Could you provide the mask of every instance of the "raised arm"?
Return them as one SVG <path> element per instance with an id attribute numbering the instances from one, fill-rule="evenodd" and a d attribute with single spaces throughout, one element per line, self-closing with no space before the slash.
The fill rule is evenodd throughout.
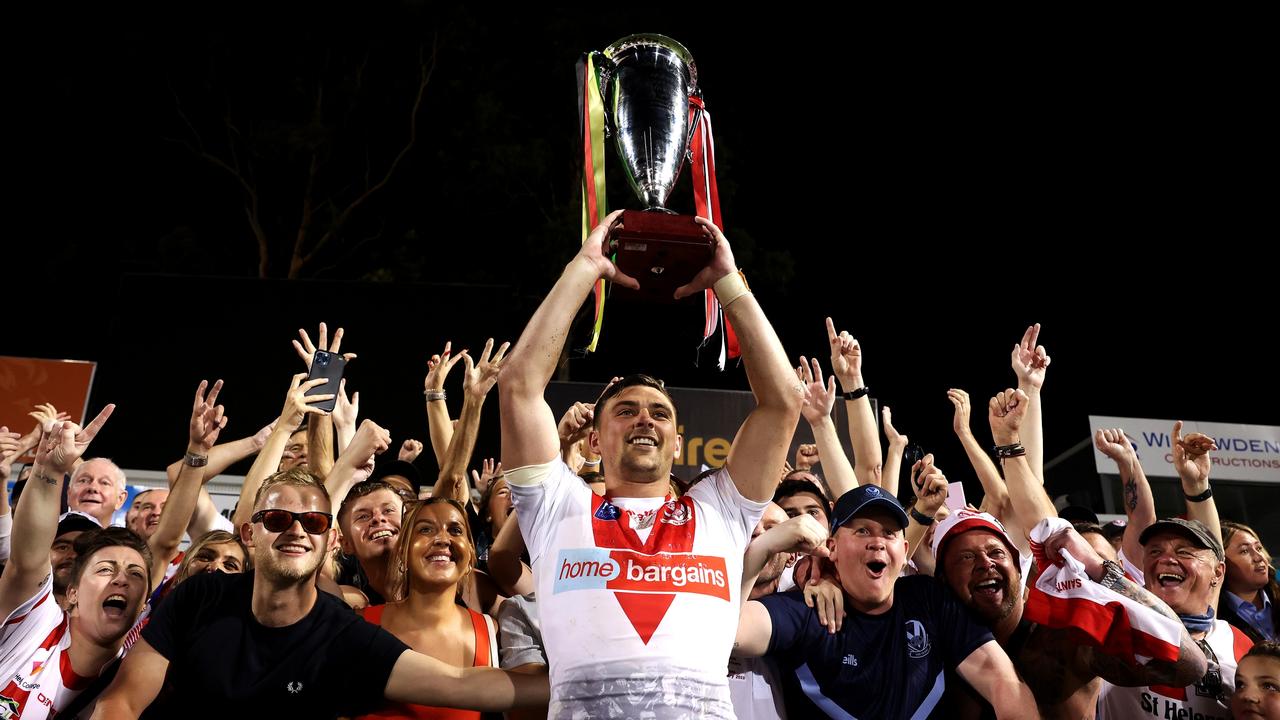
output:
<path id="1" fill-rule="evenodd" d="M 884 460 L 881 482 L 881 487 L 890 494 L 896 497 L 899 485 L 901 464 L 905 450 L 909 443 L 908 436 L 897 431 L 892 422 L 892 412 L 888 405 L 882 407 L 882 425 L 888 444 L 887 453 Z"/>
<path id="2" fill-rule="evenodd" d="M 1205 525 L 1212 537 L 1221 538 L 1221 522 L 1211 490 L 1209 478 L 1211 464 L 1209 452 L 1219 449 L 1209 436 L 1197 432 L 1182 436 L 1183 421 L 1176 421 L 1172 431 L 1172 445 L 1173 465 L 1179 476 L 1186 504 L 1186 517 L 1190 520 L 1196 520 Z M 1216 610 L 1223 585 L 1215 585 L 1211 604 Z"/>
<path id="3" fill-rule="evenodd" d="M 1042 345 L 1037 344 L 1041 325 L 1037 323 L 1027 328 L 1021 341 L 1015 345 L 1011 354 L 1011 365 L 1018 380 L 1018 388 L 1029 398 L 1021 433 L 1029 467 L 1042 485 L 1044 481 L 1043 459 L 1044 451 L 1041 392 L 1050 358 Z"/>
<path id="4" fill-rule="evenodd" d="M 323 412 L 312 404 L 335 398 L 332 393 L 305 395 L 307 390 L 327 383 L 327 379 L 306 380 L 306 373 L 301 373 L 293 376 L 284 406 L 272 432 L 246 476 L 232 522 L 237 529 L 249 521 L 255 496 L 264 479 L 277 471 L 289 439 L 308 414 L 319 414 Z"/>
<path id="5" fill-rule="evenodd" d="M 1035 475 L 1025 454 L 1018 450 L 1007 450 L 1001 458 L 1011 506 L 1018 525 L 1023 528 L 1034 527 L 1044 518 L 1057 516 L 1056 509 L 1047 495 L 1039 478 Z M 991 399 L 988 406 L 988 417 L 994 441 L 997 446 L 1016 446 L 1022 443 L 1020 432 L 1026 417 L 1029 399 L 1020 389 L 1007 389 Z"/>
<path id="6" fill-rule="evenodd" d="M 745 498 L 757 501 L 770 500 L 777 483 L 776 470 L 785 462 L 791 435 L 782 429 L 796 427 L 804 397 L 804 389 L 788 362 L 782 345 L 768 319 L 738 271 L 727 239 L 715 225 L 704 218 L 696 219 L 716 241 L 715 253 L 711 262 L 690 282 L 674 292 L 678 299 L 712 287 L 728 319 L 738 336 L 747 376 L 757 404 L 739 430 L 732 444 L 726 464 L 738 490 Z"/>
<path id="7" fill-rule="evenodd" d="M 62 482 L 65 474 L 72 471 L 93 439 L 114 410 L 116 405 L 109 404 L 83 429 L 68 421 L 55 422 L 39 444 L 33 469 L 22 498 L 22 511 L 14 518 L 10 560 L 0 578 L 0 617 L 5 617 L 34 594 L 44 583 L 50 572 L 50 547 L 56 535 L 60 507 Z"/>
<path id="8" fill-rule="evenodd" d="M 970 397 L 966 391 L 954 388 L 947 391 L 948 400 L 954 405 L 953 429 L 964 449 L 972 467 L 984 491 L 983 509 L 1007 524 L 1011 519 L 1012 511 L 1009 505 L 1009 496 L 1006 484 L 992 460 L 973 434 L 970 423 L 971 413 Z"/>
<path id="9" fill-rule="evenodd" d="M 757 578 L 770 558 L 778 553 L 789 552 L 805 553 L 818 557 L 830 557 L 830 552 L 826 542 L 829 532 L 810 515 L 802 514 L 776 525 L 752 540 L 745 553 L 740 592 L 742 604 L 733 650 L 734 655 L 740 657 L 759 657 L 767 651 L 772 632 L 771 618 L 762 603 L 748 600 Z"/>
<path id="10" fill-rule="evenodd" d="M 451 354 L 451 341 L 447 341 L 441 354 L 432 356 L 428 361 L 428 372 L 424 379 L 424 399 L 427 417 L 429 438 L 438 467 L 443 467 L 445 455 L 454 431 L 452 421 L 449 415 L 444 387 L 444 383 L 452 367 L 468 353 L 464 350 L 456 356 Z"/>
<path id="11" fill-rule="evenodd" d="M 346 380 L 344 377 L 339 384 L 334 411 L 331 414 L 333 421 L 337 454 L 341 454 L 350 443 L 357 429 L 360 405 L 360 399 L 358 390 L 348 396 L 345 386 Z"/>
<path id="12" fill-rule="evenodd" d="M 909 548 L 918 548 L 923 546 L 923 539 L 941 507 L 945 504 L 949 489 L 949 484 L 944 474 L 934 464 L 934 455 L 928 454 L 913 464 L 911 471 L 911 483 L 917 501 L 908 514 L 909 522 L 905 532 L 905 538 Z M 929 522 L 921 522 L 922 518 Z"/>
<path id="13" fill-rule="evenodd" d="M 494 340 L 489 337 L 477 362 L 473 363 L 469 356 L 464 356 L 465 367 L 463 380 L 464 392 L 463 409 L 432 492 L 433 497 L 440 496 L 453 498 L 465 506 L 471 501 L 467 480 L 467 466 L 473 453 L 478 432 L 483 404 L 489 392 L 497 381 L 509 344 L 504 342 L 492 356 Z"/>
<path id="14" fill-rule="evenodd" d="M 859 480 L 840 443 L 837 431 L 831 414 L 837 395 L 834 374 L 824 383 L 819 362 L 815 357 L 810 363 L 802 355 L 796 371 L 806 390 L 800 413 L 810 425 L 823 466 L 823 474 L 833 501 L 859 485 Z"/>
<path id="15" fill-rule="evenodd" d="M 1123 488 L 1123 503 L 1127 521 L 1122 542 L 1122 549 L 1127 560 L 1138 567 L 1142 566 L 1143 550 L 1139 540 L 1141 533 L 1157 519 L 1151 489 L 1131 441 L 1121 428 L 1099 429 L 1095 434 L 1095 444 L 1097 449 L 1116 463 Z"/>
<path id="16" fill-rule="evenodd" d="M 24 451 L 22 439 L 19 433 L 9 431 L 7 427 L 0 427 L 0 563 L 6 562 L 9 556 L 10 544 L 10 537 L 12 529 L 11 507 L 9 502 L 8 489 L 8 482 L 11 476 L 13 463 Z"/>
<path id="17" fill-rule="evenodd" d="M 253 455 L 262 449 L 274 428 L 275 420 L 257 431 L 254 435 L 217 445 L 209 449 L 207 463 L 204 468 L 207 476 L 211 478 L 222 473 L 233 464 Z M 184 459 L 180 458 L 166 468 L 168 482 L 172 487 L 184 465 Z"/>
<path id="18" fill-rule="evenodd" d="M 189 440 L 181 471 L 173 485 L 156 529 L 148 542 L 152 555 L 151 577 L 153 590 L 163 582 L 167 565 L 176 557 L 185 530 L 195 510 L 205 479 L 211 477 L 202 461 L 206 460 L 227 420 L 223 406 L 215 404 L 223 384 L 219 379 L 210 390 L 207 381 L 201 381 L 196 391 L 189 423 Z"/>
<path id="19" fill-rule="evenodd" d="M 343 499 L 355 484 L 367 478 L 373 469 L 375 456 L 385 452 L 391 445 L 390 433 L 370 419 L 364 419 L 347 448 L 336 460 L 333 469 L 323 482 L 331 500 L 333 516 L 337 516 Z"/>
<path id="20" fill-rule="evenodd" d="M 594 228 L 530 320 L 503 368 L 500 386 L 502 463 L 508 470 L 548 462 L 557 456 L 559 444 L 555 418 L 545 399 L 545 389 L 557 366 L 574 317 L 598 279 L 602 278 L 630 288 L 639 288 L 637 281 L 623 273 L 605 256 L 602 243 L 622 211 L 614 211 Z"/>
<path id="21" fill-rule="evenodd" d="M 852 393 L 860 396 L 855 399 L 846 401 L 850 435 L 854 457 L 854 467 L 860 484 L 873 484 L 877 475 L 881 474 L 883 461 L 874 414 L 862 374 L 862 354 L 859 342 L 847 332 L 842 331 L 837 335 L 832 318 L 826 318 L 826 325 L 831 354 L 833 372 L 840 381 L 841 386 L 847 398 Z"/>

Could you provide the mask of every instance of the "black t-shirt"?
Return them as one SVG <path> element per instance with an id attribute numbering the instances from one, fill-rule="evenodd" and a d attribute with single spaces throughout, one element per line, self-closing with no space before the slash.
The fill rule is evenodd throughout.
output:
<path id="1" fill-rule="evenodd" d="M 252 616 L 251 605 L 254 574 L 250 572 L 236 575 L 217 573 L 196 575 L 181 584 L 157 607 L 141 637 L 170 662 L 167 679 L 174 691 L 154 703 L 148 716 L 183 718 L 264 717 L 278 712 L 281 718 L 327 718 L 365 713 L 384 703 L 384 690 L 392 668 L 408 646 L 379 627 L 369 624 L 330 594 L 321 591 L 312 610 L 301 621 L 279 629 L 263 626 Z"/>
<path id="2" fill-rule="evenodd" d="M 887 719 L 927 716 L 937 708 L 945 688 L 945 668 L 958 666 L 969 654 L 994 637 L 942 584 L 922 575 L 897 579 L 891 609 L 880 615 L 865 615 L 849 608 L 841 630 L 832 636 L 819 622 L 816 611 L 806 606 L 800 591 L 771 595 L 761 599 L 771 617 L 772 631 L 768 654 L 779 663 L 788 711 L 793 717 L 846 716 Z"/>

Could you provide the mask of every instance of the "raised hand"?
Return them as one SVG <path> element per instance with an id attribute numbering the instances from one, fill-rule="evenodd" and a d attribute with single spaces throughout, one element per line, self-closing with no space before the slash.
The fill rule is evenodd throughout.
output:
<path id="1" fill-rule="evenodd" d="M 398 452 L 397 460 L 412 463 L 420 455 L 424 448 L 423 443 L 415 439 L 405 439 Z"/>
<path id="2" fill-rule="evenodd" d="M 808 470 L 820 463 L 820 453 L 817 444 L 800 444 L 797 449 L 795 460 L 795 468 L 798 470 Z"/>
<path id="3" fill-rule="evenodd" d="M 696 216 L 695 221 L 702 226 L 705 235 L 715 240 L 716 244 L 711 261 L 701 270 L 694 277 L 690 282 L 676 289 L 673 297 L 680 299 L 709 288 L 713 288 L 716 282 L 727 275 L 737 272 L 737 266 L 728 241 L 720 229 L 708 219 Z"/>
<path id="4" fill-rule="evenodd" d="M 56 423 L 70 419 L 67 413 L 57 411 L 55 407 L 47 403 L 36 405 L 36 410 L 27 414 L 36 420 L 39 427 L 39 434 L 46 434 L 50 432 Z M 32 433 L 37 433 L 34 429 Z"/>
<path id="5" fill-rule="evenodd" d="M 826 320 L 827 337 L 830 345 L 831 361 L 833 373 L 839 379 L 842 386 L 846 392 L 855 390 L 862 385 L 862 354 L 859 342 L 846 331 L 836 332 L 833 321 L 829 316 Z"/>
<path id="6" fill-rule="evenodd" d="M 496 461 L 492 458 L 487 458 L 482 461 L 482 470 L 479 472 L 473 469 L 471 470 L 472 480 L 474 485 L 479 492 L 484 493 L 489 486 L 495 479 L 503 474 L 502 465 L 500 461 Z"/>
<path id="7" fill-rule="evenodd" d="M 1211 462 L 1208 453 L 1218 449 L 1215 442 L 1209 437 L 1201 433 L 1192 433 L 1186 436 L 1182 436 L 1183 421 L 1176 421 L 1172 433 L 1172 443 L 1173 465 L 1184 484 L 1195 486 L 1201 489 L 1207 488 Z"/>
<path id="8" fill-rule="evenodd" d="M 451 354 L 451 342 L 447 340 L 441 354 L 431 356 L 428 362 L 428 372 L 424 380 L 424 391 L 442 390 L 447 376 L 453 367 L 469 352 L 465 349 L 455 356 Z"/>
<path id="9" fill-rule="evenodd" d="M 502 363 L 506 353 L 510 346 L 510 342 L 503 342 L 490 359 L 490 353 L 493 352 L 494 339 L 488 338 L 479 358 L 474 364 L 469 356 L 463 355 L 465 366 L 463 381 L 464 392 L 482 399 L 493 387 L 497 383 Z"/>
<path id="10" fill-rule="evenodd" d="M 327 327 L 325 323 L 321 322 L 318 329 L 317 341 L 314 345 L 305 329 L 299 329 L 300 340 L 292 341 L 295 351 L 304 362 L 309 372 L 317 349 L 325 350 L 334 354 L 339 353 L 344 332 L 344 328 L 339 328 L 335 331 L 332 341 L 325 347 L 328 340 Z M 348 361 L 357 357 L 355 353 L 343 353 L 342 357 Z"/>
<path id="11" fill-rule="evenodd" d="M 334 411 L 330 413 L 336 428 L 355 428 L 358 417 L 360 404 L 359 392 L 357 391 L 348 396 L 345 389 L 345 378 L 340 380 Z"/>
<path id="12" fill-rule="evenodd" d="M 1042 345 L 1037 345 L 1038 336 L 1041 328 L 1040 323 L 1028 327 L 1019 343 L 1014 346 L 1011 355 L 1011 365 L 1018 379 L 1019 387 L 1025 391 L 1038 390 L 1042 387 L 1047 369 L 1051 360 Z"/>
<path id="13" fill-rule="evenodd" d="M 1130 439 L 1122 429 L 1118 428 L 1111 429 L 1098 429 L 1095 434 L 1095 445 L 1099 451 L 1115 462 L 1123 469 L 1127 471 L 1137 460 L 1136 453 Z"/>
<path id="14" fill-rule="evenodd" d="M 345 461 L 353 468 L 371 467 L 374 456 L 381 454 L 390 448 L 391 438 L 389 431 L 381 427 L 368 418 L 361 422 L 352 440 L 339 459 Z"/>
<path id="15" fill-rule="evenodd" d="M 820 364 L 815 357 L 811 362 L 801 355 L 799 365 L 796 369 L 797 375 L 805 385 L 805 400 L 800 412 L 811 425 L 820 423 L 823 419 L 830 417 L 837 396 L 835 376 L 828 378 L 828 382 L 824 384 Z"/>
<path id="16" fill-rule="evenodd" d="M 944 473 L 934 465 L 934 457 L 931 452 L 915 463 L 911 470 L 911 481 L 917 500 L 916 508 L 918 512 L 929 517 L 933 517 L 944 503 L 948 495 L 949 485 Z"/>
<path id="17" fill-rule="evenodd" d="M 45 436 L 38 447 L 35 461 L 44 468 L 62 474 L 70 472 L 115 409 L 115 404 L 108 404 L 84 429 L 69 421 L 58 421 Z"/>
<path id="18" fill-rule="evenodd" d="M 217 398 L 223 386 L 223 381 L 218 379 L 210 390 L 207 381 L 202 380 L 196 390 L 189 425 L 189 440 L 188 451 L 194 454 L 207 456 L 210 450 L 216 443 L 221 429 L 226 426 L 227 420 L 224 407 L 217 404 Z"/>
<path id="19" fill-rule="evenodd" d="M 884 432 L 890 446 L 896 448 L 905 448 L 909 443 L 908 436 L 898 432 L 892 423 L 892 412 L 890 407 L 886 405 L 882 407 L 882 421 Z"/>
<path id="20" fill-rule="evenodd" d="M 24 452 L 26 448 L 19 433 L 9 431 L 7 427 L 0 427 L 0 483 L 7 481 L 11 474 L 11 466 L 18 455 Z M 4 492 L 8 489 L 0 485 L 0 492 Z"/>
<path id="21" fill-rule="evenodd" d="M 557 425 L 557 429 L 562 449 L 567 447 L 586 437 L 592 426 L 594 414 L 594 403 L 575 402 L 564 414 Z"/>
<path id="22" fill-rule="evenodd" d="M 286 400 L 278 421 L 287 427 L 295 429 L 300 427 L 307 414 L 325 414 L 320 408 L 314 407 L 313 403 L 334 399 L 334 394 L 322 394 L 306 395 L 307 390 L 329 383 L 327 379 L 319 378 L 312 380 L 306 380 L 307 374 L 301 373 L 293 376 Z"/>
<path id="23" fill-rule="evenodd" d="M 608 258 L 608 253 L 603 246 L 609 232 L 624 211 L 616 210 L 606 216 L 602 222 L 597 225 L 583 242 L 577 256 L 588 263 L 596 272 L 598 278 L 602 278 L 632 289 L 637 289 L 641 286 L 635 279 L 619 270 L 615 264 Z"/>
<path id="24" fill-rule="evenodd" d="M 971 433 L 970 420 L 971 411 L 970 398 L 966 391 L 954 388 L 947 391 L 948 400 L 954 405 L 953 429 L 956 434 L 962 437 Z"/>
<path id="25" fill-rule="evenodd" d="M 1027 395 L 1020 389 L 1007 389 L 998 394 L 989 401 L 989 420 L 994 441 L 998 445 L 1006 445 L 1015 443 L 1019 441 L 1019 429 L 1022 421 L 1025 416 L 1027 407 L 1029 401 Z"/>

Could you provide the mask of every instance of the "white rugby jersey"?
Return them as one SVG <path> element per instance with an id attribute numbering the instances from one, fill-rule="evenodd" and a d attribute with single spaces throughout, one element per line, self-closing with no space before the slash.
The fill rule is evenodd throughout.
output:
<path id="1" fill-rule="evenodd" d="M 753 502 L 741 496 L 724 468 L 700 482 L 681 498 L 661 501 L 652 517 L 647 513 L 633 515 L 628 509 L 645 503 L 597 496 L 558 458 L 551 463 L 508 471 L 507 477 L 520 526 L 533 562 L 544 639 L 549 660 L 552 695 L 549 717 L 652 717 L 656 720 L 691 717 L 734 718 L 725 671 L 738 623 L 743 552 L 768 502 Z M 652 527 L 644 538 L 635 530 L 651 523 Z"/>
<path id="2" fill-rule="evenodd" d="M 95 679 L 77 675 L 72 668 L 68 649 L 71 643 L 68 616 L 58 605 L 52 591 L 52 578 L 51 574 L 38 592 L 11 613 L 0 630 L 0 720 L 44 720 L 64 708 Z M 86 717 L 92 710 L 92 703 L 81 712 Z"/>

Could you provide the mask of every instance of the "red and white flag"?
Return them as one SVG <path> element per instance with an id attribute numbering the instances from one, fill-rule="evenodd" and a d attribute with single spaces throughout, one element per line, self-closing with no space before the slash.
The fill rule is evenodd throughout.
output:
<path id="1" fill-rule="evenodd" d="M 1063 549 L 1052 564 L 1044 557 L 1043 544 L 1051 535 L 1070 527 L 1070 523 L 1060 518 L 1047 518 L 1030 531 L 1031 547 L 1041 568 L 1040 575 L 1031 587 L 1025 610 L 1026 619 L 1048 627 L 1074 629 L 1083 642 L 1099 647 L 1104 654 L 1138 664 L 1144 664 L 1153 659 L 1173 662 L 1178 660 L 1183 629 L 1181 623 L 1093 581 L 1088 577 L 1083 564 Z"/>

